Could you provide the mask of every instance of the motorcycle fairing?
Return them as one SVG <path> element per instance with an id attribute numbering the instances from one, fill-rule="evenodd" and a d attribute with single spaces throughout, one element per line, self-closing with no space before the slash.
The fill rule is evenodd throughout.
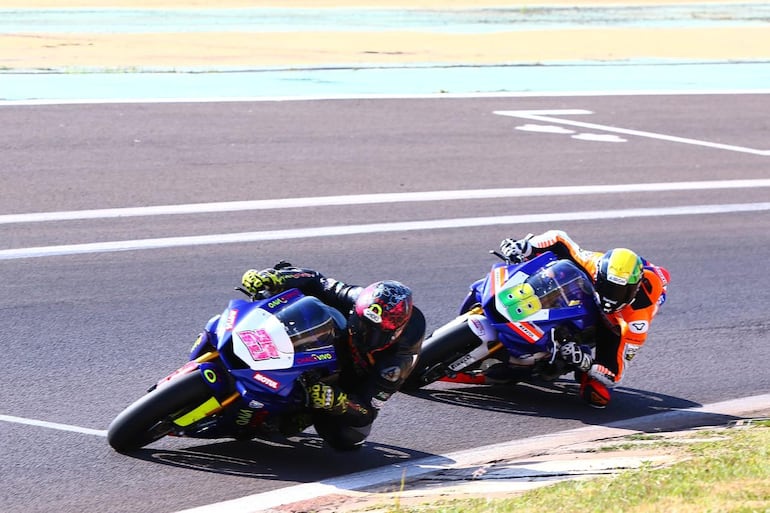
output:
<path id="1" fill-rule="evenodd" d="M 252 301 L 232 299 L 222 314 L 211 317 L 190 351 L 190 361 L 154 385 L 148 392 L 168 386 L 179 378 L 197 373 L 208 389 L 194 392 L 195 402 L 169 414 L 150 429 L 168 428 L 167 435 L 201 438 L 249 438 L 264 430 L 271 432 L 276 429 L 284 415 L 304 411 L 306 396 L 303 386 L 297 386 L 304 372 L 310 371 L 320 377 L 333 379 L 338 370 L 334 340 L 346 326 L 346 319 L 341 313 L 311 296 L 304 296 L 298 289 L 291 289 L 274 297 Z M 127 421 L 139 422 L 152 412 L 126 410 L 131 414 L 120 420 L 110 442 L 115 448 L 130 449 L 137 442 L 129 431 Z"/>
<path id="2" fill-rule="evenodd" d="M 534 275 L 549 265 L 574 267 L 574 272 L 585 278 L 586 283 L 591 283 L 578 268 L 568 261 L 559 261 L 553 253 L 546 252 L 522 264 L 495 264 L 486 278 L 473 284 L 476 300 L 481 304 L 486 316 L 497 331 L 499 340 L 511 349 L 516 349 L 523 354 L 532 353 L 534 345 L 546 350 L 551 343 L 549 335 L 551 329 L 566 322 L 571 322 L 579 331 L 587 327 L 586 320 L 595 317 L 586 315 L 594 307 L 590 295 L 590 291 L 574 291 L 572 298 L 566 298 L 558 306 L 540 298 L 529 282 Z"/>
<path id="3" fill-rule="evenodd" d="M 253 370 L 282 369 L 290 368 L 293 364 L 294 348 L 283 325 L 273 314 L 262 308 L 264 301 L 256 302 L 249 302 L 241 300 L 232 300 L 220 317 L 216 325 L 217 349 L 222 352 L 227 345 L 231 343 L 233 354 L 244 364 Z"/>
<path id="4" fill-rule="evenodd" d="M 304 296 L 298 289 L 291 289 L 275 297 L 252 303 L 233 301 L 222 315 L 217 331 L 220 336 L 220 349 L 232 343 L 232 354 L 249 368 L 231 368 L 230 372 L 235 379 L 237 389 L 247 401 L 269 402 L 277 396 L 288 398 L 298 378 L 308 370 L 318 368 L 323 375 L 336 371 L 337 361 L 333 343 L 340 330 L 345 329 L 346 321 L 342 314 L 312 296 Z M 226 359 L 227 351 L 222 350 L 222 357 Z"/>
<path id="5" fill-rule="evenodd" d="M 294 358 L 294 347 L 283 325 L 276 316 L 260 308 L 254 308 L 244 314 L 233 329 L 232 341 L 234 354 L 254 371 L 290 368 L 293 364 Z"/>

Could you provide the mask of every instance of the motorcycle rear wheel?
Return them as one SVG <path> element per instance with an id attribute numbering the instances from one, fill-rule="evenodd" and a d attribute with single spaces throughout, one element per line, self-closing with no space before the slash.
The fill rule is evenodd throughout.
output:
<path id="1" fill-rule="evenodd" d="M 108 443 L 117 451 L 123 453 L 137 450 L 167 435 L 173 428 L 173 420 L 203 403 L 212 396 L 212 391 L 204 381 L 200 373 L 196 371 L 174 379 L 162 387 L 155 389 L 138 399 L 119 414 L 110 424 L 107 435 Z"/>

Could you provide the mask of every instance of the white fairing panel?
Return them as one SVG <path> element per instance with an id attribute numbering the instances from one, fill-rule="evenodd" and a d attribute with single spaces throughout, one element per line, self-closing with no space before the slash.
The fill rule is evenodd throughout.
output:
<path id="1" fill-rule="evenodd" d="M 286 369 L 292 367 L 294 359 L 294 347 L 282 323 L 273 315 L 261 309 L 257 308 L 248 313 L 243 319 L 239 319 L 233 330 L 233 348 L 235 355 L 239 358 L 253 370 L 267 370 Z"/>

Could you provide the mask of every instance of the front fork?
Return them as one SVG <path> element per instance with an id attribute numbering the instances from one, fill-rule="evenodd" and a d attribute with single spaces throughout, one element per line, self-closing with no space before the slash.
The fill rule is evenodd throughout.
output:
<path id="1" fill-rule="evenodd" d="M 231 387 L 227 378 L 220 366 L 213 362 L 219 358 L 219 353 L 215 351 L 209 351 L 190 361 L 156 384 L 153 388 L 161 387 L 179 376 L 195 372 L 200 372 L 202 379 L 212 390 L 212 396 L 205 401 L 182 416 L 174 419 L 173 423 L 180 427 L 186 427 L 204 418 L 215 415 L 228 407 L 241 397 L 239 391 L 229 392 Z"/>

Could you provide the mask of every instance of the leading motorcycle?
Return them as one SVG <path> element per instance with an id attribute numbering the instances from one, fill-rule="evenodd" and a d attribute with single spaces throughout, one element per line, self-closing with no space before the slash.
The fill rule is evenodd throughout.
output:
<path id="1" fill-rule="evenodd" d="M 460 306 L 458 317 L 437 329 L 424 341 L 416 366 L 405 384 L 406 388 L 414 390 L 439 380 L 481 384 L 489 382 L 485 375 L 494 364 L 502 364 L 514 381 L 541 380 L 551 381 L 574 370 L 576 362 L 566 361 L 560 354 L 559 347 L 568 342 L 577 342 L 590 352 L 593 346 L 593 334 L 600 316 L 595 303 L 592 282 L 585 272 L 569 260 L 560 260 L 551 252 L 545 252 L 526 262 L 512 262 L 496 252 L 492 252 L 504 261 L 494 264 L 489 272 L 470 286 L 470 291 Z"/>
<path id="2" fill-rule="evenodd" d="M 146 394 L 124 409 L 110 424 L 107 437 L 110 445 L 119 452 L 133 451 L 167 436 L 199 438 L 225 438 L 250 439 L 263 434 L 281 432 L 292 424 L 291 418 L 302 412 L 306 404 L 306 393 L 303 384 L 309 378 L 331 382 L 335 381 L 339 371 L 333 342 L 341 331 L 346 330 L 347 322 L 341 313 L 311 296 L 305 296 L 297 289 L 290 289 L 270 297 L 231 300 L 222 313 L 211 318 L 193 345 L 187 363 L 151 387 Z"/>

